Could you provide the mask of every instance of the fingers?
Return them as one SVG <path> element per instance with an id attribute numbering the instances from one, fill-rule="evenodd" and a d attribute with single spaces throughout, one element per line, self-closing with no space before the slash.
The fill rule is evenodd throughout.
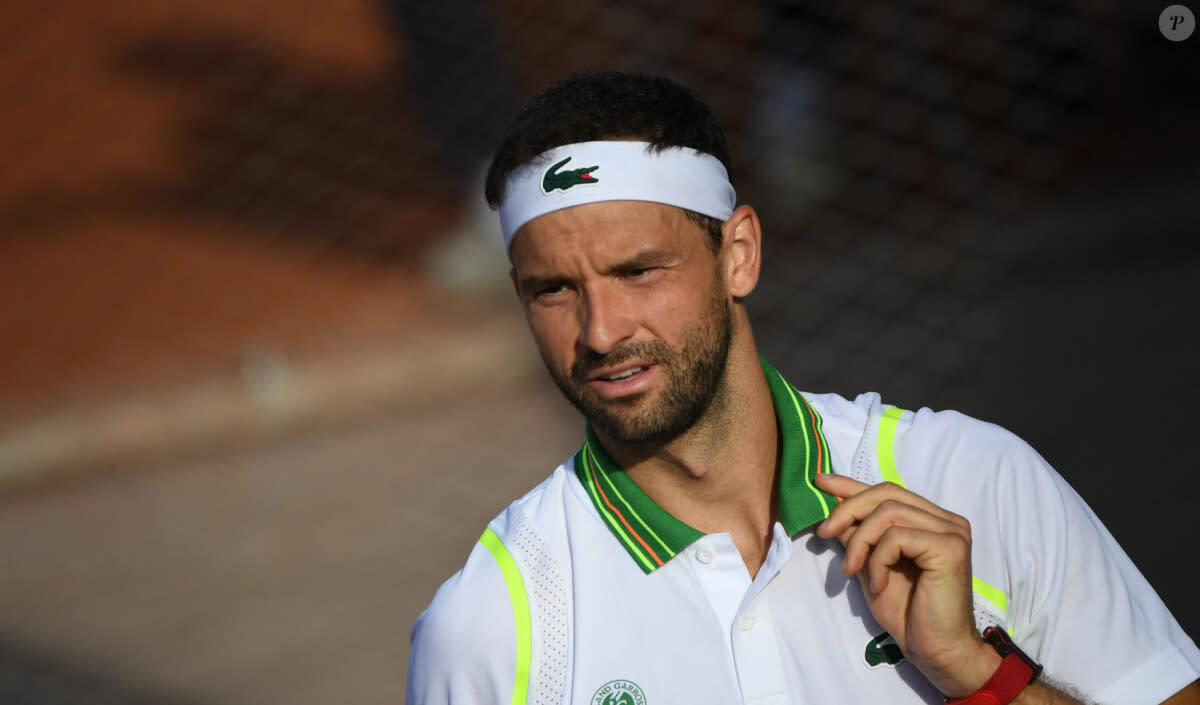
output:
<path id="1" fill-rule="evenodd" d="M 856 529 L 843 544 L 847 548 L 842 570 L 848 575 L 860 571 L 867 559 L 879 551 L 885 536 L 889 539 L 889 546 L 906 538 L 913 540 L 928 535 L 957 537 L 969 545 L 970 536 L 969 528 L 946 517 L 900 501 L 888 499 L 875 506 L 871 513 L 857 523 Z M 907 558 L 914 558 L 923 549 L 923 545 L 902 551 Z M 894 558 L 899 559 L 899 550 Z"/>
<path id="2" fill-rule="evenodd" d="M 919 496 L 891 483 L 869 486 L 851 479 L 832 476 L 818 476 L 819 483 L 826 491 L 843 493 L 844 499 L 818 527 L 817 535 L 827 538 L 837 537 L 846 549 L 842 572 L 847 576 L 862 571 L 869 558 L 878 565 L 894 565 L 902 556 L 915 559 L 926 551 L 934 537 L 944 535 L 966 547 L 969 558 L 970 524 L 965 518 L 943 509 Z M 938 546 L 955 554 L 959 552 L 938 540 Z M 886 551 L 880 552 L 885 535 L 889 537 Z"/>
<path id="3" fill-rule="evenodd" d="M 830 474 L 818 473 L 815 477 L 816 483 L 819 488 L 837 496 L 841 498 L 847 498 L 872 487 L 872 486 L 845 476 Z"/>
<path id="4" fill-rule="evenodd" d="M 910 506 L 927 514 L 958 525 L 969 533 L 969 524 L 965 518 L 941 508 L 924 498 L 890 482 L 870 486 L 847 477 L 819 474 L 816 479 L 819 488 L 842 497 L 842 501 L 831 511 L 830 515 L 818 528 L 818 535 L 828 538 L 840 535 L 847 527 L 868 517 L 886 502 L 894 502 Z"/>
<path id="5" fill-rule="evenodd" d="M 861 549 L 869 552 L 865 561 L 865 583 L 872 593 L 880 594 L 887 588 L 893 571 L 906 559 L 921 573 L 932 576 L 944 576 L 948 579 L 956 581 L 960 579 L 960 568 L 968 564 L 970 551 L 969 538 L 957 533 L 932 532 L 904 526 L 892 526 L 884 532 L 874 546 Z"/>

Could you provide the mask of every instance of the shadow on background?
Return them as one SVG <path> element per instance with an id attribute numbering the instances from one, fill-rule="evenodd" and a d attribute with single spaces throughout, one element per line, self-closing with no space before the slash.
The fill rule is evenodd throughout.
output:
<path id="1" fill-rule="evenodd" d="M 122 683 L 100 673 L 65 662 L 58 658 L 33 651 L 24 646 L 0 637 L 0 699 L 7 705 L 201 705 L 200 701 L 150 692 L 143 688 Z"/>
<path id="2" fill-rule="evenodd" d="M 111 217 L 138 222 L 147 218 L 244 225 L 265 240 L 310 249 L 315 243 L 329 253 L 384 267 L 413 262 L 429 244 L 438 226 L 418 204 L 454 205 L 467 195 L 458 165 L 440 161 L 436 150 L 411 127 L 414 108 L 406 104 L 403 75 L 393 69 L 374 76 L 322 74 L 281 59 L 239 35 L 180 33 L 151 35 L 126 45 L 112 60 L 113 71 L 124 79 L 146 85 L 159 95 L 176 95 L 184 116 L 176 122 L 171 176 L 160 180 L 121 176 L 94 190 L 32 191 L 0 205 L 0 219 L 12 226 L 6 230 L 27 237 L 71 229 L 84 220 Z"/>

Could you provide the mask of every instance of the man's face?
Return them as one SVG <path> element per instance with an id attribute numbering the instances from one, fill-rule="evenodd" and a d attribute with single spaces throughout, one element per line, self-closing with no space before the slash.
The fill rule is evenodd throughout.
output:
<path id="1" fill-rule="evenodd" d="M 675 438 L 699 420 L 720 390 L 732 332 L 729 302 L 715 257 L 706 244 L 707 235 L 677 208 L 649 202 L 615 201 L 577 206 L 541 216 L 521 227 L 511 249 L 517 285 L 535 340 L 554 381 L 573 405 L 602 433 L 621 443 L 661 443 Z"/>

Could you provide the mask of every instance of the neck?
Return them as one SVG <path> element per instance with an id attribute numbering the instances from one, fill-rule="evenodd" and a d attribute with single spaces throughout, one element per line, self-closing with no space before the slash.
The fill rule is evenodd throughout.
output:
<path id="1" fill-rule="evenodd" d="M 645 493 L 678 519 L 705 533 L 730 533 L 752 577 L 761 565 L 769 545 L 776 509 L 773 493 L 776 482 L 780 440 L 773 402 L 753 340 L 748 344 L 731 346 L 725 374 L 715 399 L 699 422 L 678 438 L 658 446 L 634 446 L 616 443 L 597 432 L 608 454 Z"/>

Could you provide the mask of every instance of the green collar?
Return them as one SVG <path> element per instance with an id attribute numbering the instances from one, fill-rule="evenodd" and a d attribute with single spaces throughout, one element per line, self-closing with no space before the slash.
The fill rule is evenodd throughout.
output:
<path id="1" fill-rule="evenodd" d="M 608 456 L 598 441 L 591 424 L 586 425 L 587 440 L 574 459 L 575 472 L 607 526 L 643 571 L 650 573 L 702 536 L 702 532 L 687 525 L 667 512 L 641 490 Z M 821 430 L 822 419 L 802 396 L 764 359 L 762 364 L 770 390 L 782 439 L 778 519 L 791 536 L 825 518 L 837 501 L 834 497 L 817 489 L 812 483 L 816 473 L 831 473 L 829 446 Z"/>

